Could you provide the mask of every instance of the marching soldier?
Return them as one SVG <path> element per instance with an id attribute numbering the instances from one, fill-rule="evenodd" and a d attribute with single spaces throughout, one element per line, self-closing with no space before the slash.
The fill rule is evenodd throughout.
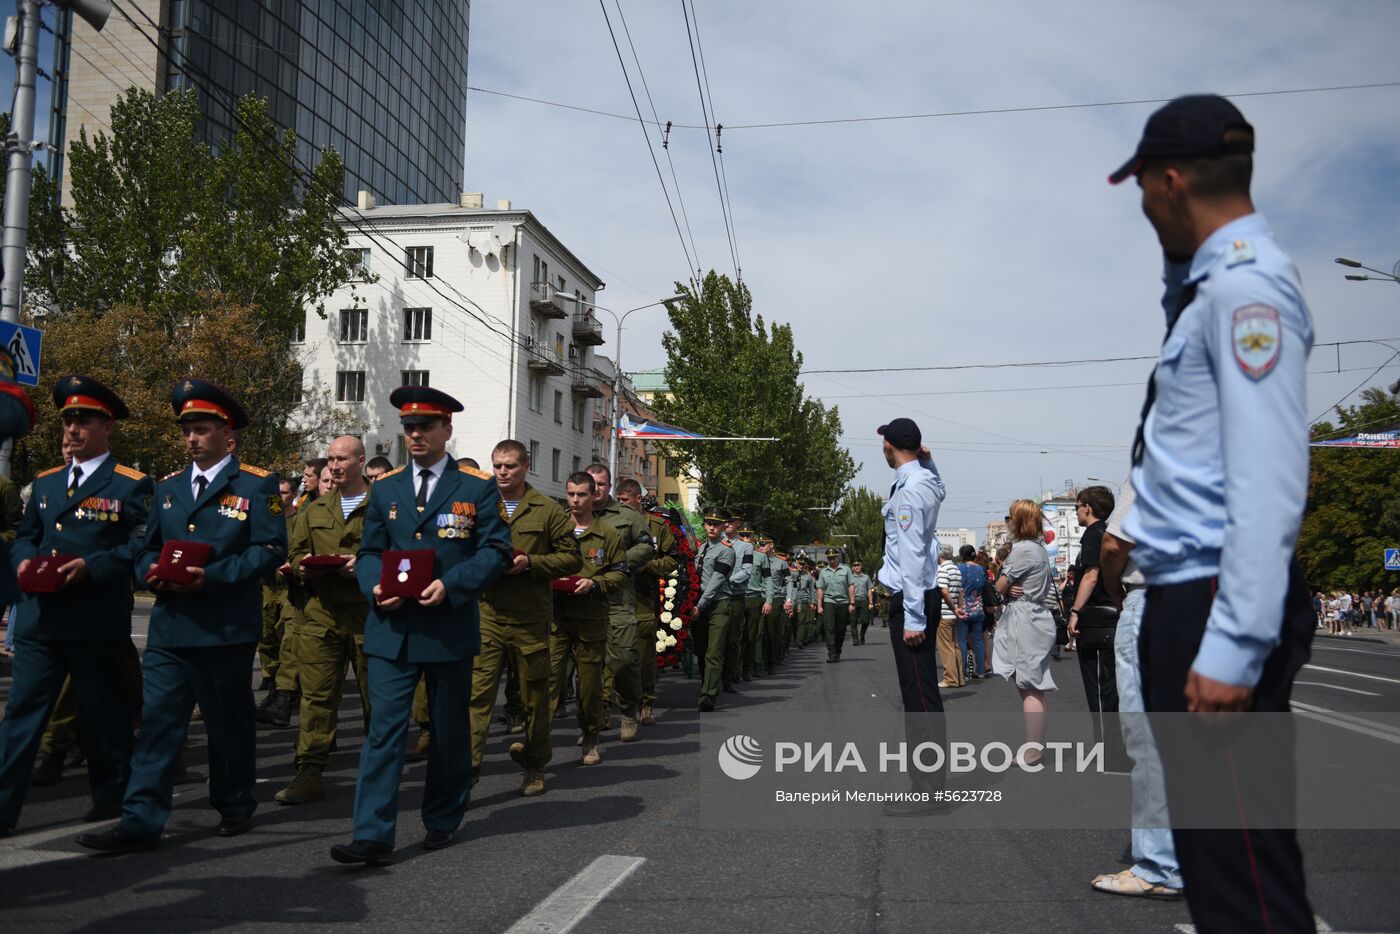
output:
<path id="1" fill-rule="evenodd" d="M 323 798 L 322 772 L 328 763 L 344 691 L 347 665 L 354 671 L 366 726 L 370 716 L 364 634 L 368 606 L 355 581 L 356 556 L 360 546 L 369 488 L 362 471 L 365 455 L 363 443 L 354 436 L 340 436 L 330 443 L 327 461 L 335 488 L 307 504 L 289 542 L 289 558 L 295 577 L 304 584 L 306 597 L 298 640 L 298 661 L 301 689 L 299 732 L 296 747 L 296 774 L 291 784 L 277 793 L 274 800 L 283 805 L 295 805 Z M 341 567 L 323 567 L 308 558 L 345 558 Z"/>
<path id="2" fill-rule="evenodd" d="M 706 541 L 701 545 L 696 560 L 696 569 L 701 579 L 701 594 L 693 611 L 693 638 L 697 657 L 700 662 L 702 682 L 698 709 L 704 713 L 715 710 L 715 700 L 721 688 L 729 645 L 732 641 L 731 627 L 736 623 L 731 619 L 730 580 L 735 563 L 734 547 L 723 535 L 728 513 L 721 508 L 706 510 L 703 520 Z"/>
<path id="3" fill-rule="evenodd" d="M 748 557 L 752 563 L 744 597 L 744 616 L 743 637 L 741 645 L 741 679 L 747 681 L 760 676 L 759 670 L 765 668 L 771 673 L 771 664 L 767 659 L 764 623 L 764 590 L 771 571 L 766 553 L 756 545 L 756 534 L 754 530 L 745 526 L 738 531 L 741 542 L 749 547 Z"/>
<path id="4" fill-rule="evenodd" d="M 353 842 L 332 847 L 331 857 L 341 863 L 383 863 L 393 850 L 406 737 L 414 692 L 420 677 L 425 675 L 434 738 L 429 753 L 422 809 L 426 850 L 450 847 L 467 805 L 471 781 L 471 737 L 468 717 L 472 661 L 481 648 L 477 596 L 511 564 L 510 532 L 501 516 L 499 488 L 488 478 L 461 471 L 445 449 L 452 434 L 451 414 L 464 410 L 460 402 L 428 386 L 402 386 L 390 393 L 390 403 L 398 408 L 411 461 L 407 467 L 386 474 L 372 486 L 355 570 L 361 590 L 372 606 L 364 629 L 372 716 L 362 750 L 356 791 Z M 387 553 L 399 552 L 388 575 L 406 583 L 418 573 L 423 551 L 432 551 L 431 580 L 415 599 L 384 594 L 380 584 Z"/>
<path id="5" fill-rule="evenodd" d="M 831 548 L 826 551 L 827 567 L 822 569 L 817 581 L 816 596 L 816 611 L 821 620 L 828 653 L 827 663 L 839 662 L 847 628 L 851 620 L 855 607 L 854 587 L 851 569 L 841 562 L 841 551 Z"/>
<path id="6" fill-rule="evenodd" d="M 133 718 L 139 714 L 141 696 L 139 664 L 130 635 L 133 566 L 144 534 L 154 484 L 144 474 L 115 462 L 108 445 L 115 422 L 130 415 L 126 406 L 109 388 L 89 376 L 75 375 L 59 379 L 52 393 L 73 456 L 70 465 L 45 471 L 35 478 L 30 502 L 10 551 L 10 561 L 22 579 L 50 559 L 63 559 L 49 570 L 59 587 L 55 592 L 25 593 L 14 617 L 17 645 L 9 697 L 0 732 L 0 837 L 17 825 L 40 741 L 65 676 L 70 676 L 80 716 L 93 803 L 84 820 L 97 821 L 117 817 L 130 770 Z"/>
<path id="7" fill-rule="evenodd" d="M 280 645 L 285 633 L 283 608 L 287 600 L 287 583 L 280 573 L 274 572 L 263 581 L 263 630 L 257 649 L 262 680 L 258 690 L 267 694 L 259 709 L 269 703 L 276 683 L 276 676 L 280 663 Z M 283 502 L 284 514 L 290 519 L 295 510 L 296 490 L 292 481 L 282 476 L 279 480 L 279 492 Z"/>
<path id="8" fill-rule="evenodd" d="M 727 693 L 738 693 L 733 683 L 740 680 L 742 674 L 741 665 L 742 649 L 746 627 L 746 603 L 748 583 L 754 569 L 753 545 L 751 540 L 745 542 L 738 533 L 744 522 L 744 516 L 739 509 L 732 507 L 726 510 L 725 538 L 733 548 L 736 564 L 731 571 L 729 585 L 729 636 L 730 644 L 725 651 L 725 664 L 722 681 L 722 689 Z"/>
<path id="9" fill-rule="evenodd" d="M 855 604 L 854 613 L 851 621 L 852 645 L 861 645 L 865 643 L 867 630 L 870 625 L 874 606 L 874 595 L 870 576 L 864 573 L 862 562 L 858 560 L 851 565 Z"/>
<path id="10" fill-rule="evenodd" d="M 478 779 L 502 671 L 515 670 L 524 714 L 524 741 L 511 744 L 509 754 L 523 769 L 521 794 L 528 797 L 544 793 L 543 769 L 551 759 L 550 730 L 550 627 L 553 616 L 552 580 L 579 572 L 582 562 L 572 523 L 562 507 L 525 482 L 531 465 L 527 449 L 521 442 L 507 439 L 498 443 L 492 453 L 493 474 L 501 497 L 501 512 L 508 526 L 514 552 L 512 563 L 505 574 L 483 592 L 480 603 L 482 646 L 473 670 L 470 715 L 472 742 L 472 781 Z"/>
<path id="11" fill-rule="evenodd" d="M 637 647 L 637 620 L 635 583 L 625 587 L 612 589 L 608 592 L 610 607 L 606 670 L 604 675 L 605 725 L 610 721 L 611 703 L 615 688 L 622 712 L 620 738 L 624 743 L 636 740 L 642 697 L 641 662 Z M 593 510 L 595 515 L 618 532 L 625 548 L 629 580 L 655 556 L 656 550 L 646 520 L 632 508 L 622 505 L 611 497 L 611 473 L 605 465 L 592 464 L 586 470 L 594 478 L 596 489 Z"/>
<path id="12" fill-rule="evenodd" d="M 637 571 L 636 580 L 638 632 L 637 645 L 640 662 L 642 701 L 639 722 L 644 725 L 654 725 L 657 676 L 656 653 L 657 627 L 663 601 L 661 589 L 679 564 L 677 542 L 665 517 L 647 508 L 640 483 L 631 477 L 618 483 L 617 498 L 619 502 L 636 510 L 645 518 L 656 548 L 656 557 Z"/>
<path id="13" fill-rule="evenodd" d="M 590 473 L 573 473 L 566 481 L 566 497 L 569 503 L 574 536 L 583 560 L 572 591 L 556 593 L 555 618 L 550 637 L 550 710 L 556 708 L 567 684 L 568 659 L 572 655 L 578 671 L 578 723 L 580 728 L 581 764 L 587 767 L 601 763 L 600 733 L 605 724 L 604 661 L 611 627 L 612 611 L 611 591 L 631 587 L 622 537 L 611 523 L 593 513 L 597 490 L 596 477 Z"/>
<path id="14" fill-rule="evenodd" d="M 781 607 L 778 597 L 781 593 L 780 574 L 785 568 L 780 559 L 774 552 L 774 541 L 766 535 L 758 538 L 758 550 L 765 562 L 761 567 L 762 585 L 761 597 L 762 601 L 758 640 L 762 647 L 767 673 L 771 675 L 781 660 L 784 615 L 780 611 Z"/>
<path id="15" fill-rule="evenodd" d="M 771 655 L 780 664 L 785 660 L 791 639 L 792 625 L 792 607 L 787 598 L 787 585 L 792 572 L 787 553 L 778 551 L 771 540 L 769 540 L 771 568 L 771 584 L 768 594 L 768 598 L 773 607 L 769 620 Z"/>
<path id="16" fill-rule="evenodd" d="M 301 627 L 304 592 L 302 585 L 291 577 L 291 565 L 285 563 L 268 575 L 263 584 L 263 638 L 257 647 L 263 666 L 265 696 L 254 711 L 257 722 L 285 728 L 289 726 L 293 699 L 299 688 L 299 676 L 296 640 Z M 293 536 L 301 500 L 294 483 L 286 478 L 279 478 L 279 492 L 283 502 L 284 516 L 289 542 Z"/>
<path id="17" fill-rule="evenodd" d="M 103 832 L 80 835 L 77 843 L 103 852 L 118 853 L 155 848 L 172 806 L 171 776 L 196 702 L 200 707 L 209 737 L 210 803 L 221 814 L 217 834 L 232 837 L 251 830 L 256 744 L 253 701 L 249 677 L 261 627 L 261 579 L 286 558 L 286 530 L 277 477 L 262 469 L 241 464 L 231 452 L 234 434 L 249 423 L 243 408 L 226 390 L 208 381 L 193 378 L 174 385 L 170 398 L 192 464 L 156 484 L 155 503 L 135 572 L 156 594 L 143 663 L 145 689 L 140 730 L 118 826 Z M 208 545 L 213 551 L 205 566 L 183 565 L 189 584 L 172 583 L 155 576 L 166 544 L 187 543 Z M 169 566 L 181 567 L 177 557 Z"/>

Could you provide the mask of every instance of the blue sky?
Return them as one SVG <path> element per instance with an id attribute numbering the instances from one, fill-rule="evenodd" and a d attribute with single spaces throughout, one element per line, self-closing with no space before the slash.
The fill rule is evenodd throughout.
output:
<path id="1" fill-rule="evenodd" d="M 724 125 L 724 162 L 743 274 L 765 319 L 791 322 L 809 368 L 877 368 L 1152 355 L 1160 342 L 1159 251 L 1131 186 L 1109 187 L 1103 178 L 1129 154 L 1154 103 L 800 127 L 741 129 L 742 124 L 1159 99 L 1192 92 L 1241 93 L 1400 81 L 1393 37 L 1400 34 L 1400 4 L 1382 0 L 1328 6 L 1310 2 L 1032 3 L 831 2 L 695 0 L 716 120 Z M 1121 481 L 1150 360 L 1088 366 L 807 376 L 808 390 L 840 408 L 852 454 L 865 465 L 856 481 L 881 491 L 889 481 L 873 429 L 898 414 L 919 421 L 949 484 L 943 524 L 977 526 L 1002 515 L 1009 499 L 1092 477 Z M 1346 282 L 1332 258 L 1344 254 L 1388 270 L 1400 257 L 1400 87 L 1235 98 L 1257 131 L 1255 200 L 1301 268 L 1319 342 L 1400 337 L 1400 286 Z M 599 301 L 621 310 L 669 295 L 686 263 L 637 123 L 473 92 L 468 102 L 465 187 L 531 210 L 609 283 Z M 599 4 L 558 0 L 477 0 L 472 4 L 470 85 L 628 115 L 632 103 Z M 680 0 L 619 0 L 660 121 L 703 123 Z M 702 265 L 733 273 L 704 131 L 677 128 L 669 148 Z M 1392 353 L 1388 347 L 1360 344 L 1336 349 L 1316 350 L 1310 367 L 1310 414 L 1321 414 Z M 623 364 L 628 371 L 661 366 L 665 315 L 658 308 L 630 317 Z M 645 115 L 651 116 L 614 0 L 605 0 Z M 1376 386 L 1400 377 L 1394 362 L 1369 381 Z"/>

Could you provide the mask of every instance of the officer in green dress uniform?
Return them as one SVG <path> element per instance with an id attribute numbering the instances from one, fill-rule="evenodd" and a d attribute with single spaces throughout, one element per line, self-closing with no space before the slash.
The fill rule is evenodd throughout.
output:
<path id="1" fill-rule="evenodd" d="M 355 571 L 362 593 L 371 606 L 364 633 L 372 716 L 362 750 L 355 800 L 353 841 L 332 847 L 331 857 L 341 863 L 381 863 L 393 852 L 398 810 L 398 794 L 414 691 L 421 675 L 426 677 L 433 737 L 428 756 L 422 808 L 426 850 L 450 847 L 468 802 L 471 782 L 471 736 L 469 718 L 472 661 L 481 648 L 478 597 L 511 564 L 512 550 L 509 528 L 501 518 L 501 499 L 495 482 L 460 470 L 445 448 L 452 434 L 451 416 L 464 406 L 447 394 L 427 386 L 403 386 L 391 392 L 390 401 L 399 411 L 411 463 L 378 479 L 371 489 Z M 380 583 L 385 551 L 434 551 L 432 580 L 416 599 L 382 596 Z"/>
<path id="2" fill-rule="evenodd" d="M 550 730 L 550 630 L 554 607 L 552 581 L 579 572 L 582 562 L 572 523 L 562 506 L 525 482 L 531 466 L 527 448 L 520 442 L 509 438 L 498 443 L 492 453 L 493 482 L 497 483 L 513 547 L 513 561 L 506 573 L 483 592 L 480 603 L 482 647 L 474 665 L 470 713 L 473 782 L 479 775 L 502 672 L 516 670 L 524 716 L 524 740 L 510 745 L 509 754 L 523 769 L 521 795 L 534 796 L 544 792 L 543 769 L 551 759 Z"/>
<path id="3" fill-rule="evenodd" d="M 586 469 L 596 482 L 594 514 L 619 533 L 627 556 L 629 586 L 608 591 L 610 610 L 607 646 L 607 661 L 604 678 L 605 722 L 610 719 L 610 707 L 615 688 L 622 714 L 620 739 L 625 742 L 636 740 L 642 697 L 641 662 L 637 649 L 638 633 L 636 606 L 635 574 L 656 556 L 655 545 L 646 520 L 635 510 L 620 503 L 611 497 L 611 474 L 606 466 L 594 463 Z"/>
<path id="4" fill-rule="evenodd" d="M 854 587 L 851 569 L 841 562 L 841 552 L 836 548 L 826 550 L 827 566 L 822 569 L 817 580 L 817 613 L 821 620 L 828 653 L 827 663 L 840 661 L 845 634 L 855 608 Z"/>
<path id="5" fill-rule="evenodd" d="M 662 588 L 679 565 L 678 543 L 666 518 L 658 511 L 654 497 L 644 497 L 640 483 L 631 477 L 619 482 L 617 492 L 619 502 L 638 511 L 646 520 L 657 555 L 635 573 L 637 629 L 637 650 L 639 655 L 642 694 L 639 724 L 653 725 L 657 678 L 656 649 L 658 619 L 663 607 Z"/>
<path id="6" fill-rule="evenodd" d="M 852 644 L 863 645 L 866 637 L 866 632 L 871 622 L 874 605 L 871 577 L 864 573 L 862 562 L 856 561 L 851 565 L 855 604 L 854 613 L 851 622 Z"/>
<path id="7" fill-rule="evenodd" d="M 698 709 L 704 713 L 715 710 L 715 700 L 721 689 L 728 646 L 731 641 L 731 628 L 738 623 L 731 619 L 730 579 L 735 565 L 734 547 L 723 535 L 728 514 L 722 507 L 706 510 L 703 521 L 706 540 L 701 546 L 696 558 L 696 568 L 701 580 L 701 594 L 693 611 L 692 631 L 696 654 L 701 663 L 701 687 Z"/>
<path id="8" fill-rule="evenodd" d="M 757 535 L 752 528 L 743 525 L 738 532 L 739 540 L 750 549 L 745 557 L 751 562 L 751 569 L 746 586 L 743 605 L 744 609 L 741 649 L 741 679 L 747 681 L 760 676 L 760 670 L 765 669 L 771 670 L 764 643 L 764 590 L 770 571 L 768 557 L 757 545 Z"/>
<path id="9" fill-rule="evenodd" d="M 570 522 L 582 559 L 573 591 L 555 593 L 555 620 L 550 632 L 550 710 L 557 706 L 567 683 L 568 659 L 572 656 L 577 668 L 579 685 L 578 712 L 582 766 L 597 765 L 601 760 L 599 735 L 605 724 L 604 664 L 613 606 L 609 591 L 632 587 L 622 537 L 609 521 L 593 513 L 597 484 L 595 476 L 580 472 L 567 477 L 565 489 L 570 508 Z"/>
<path id="10" fill-rule="evenodd" d="M 344 691 L 347 666 L 354 671 L 365 722 L 369 722 L 370 710 L 363 631 L 369 607 L 356 582 L 354 567 L 361 540 L 369 487 L 363 476 L 365 450 L 360 438 L 346 435 L 331 441 L 327 458 L 334 489 L 303 506 L 304 513 L 289 541 L 289 557 L 295 578 L 304 585 L 306 597 L 298 640 L 298 672 L 302 691 L 295 761 L 297 770 L 293 781 L 274 796 L 278 804 L 295 805 L 323 798 L 322 771 L 328 765 Z M 315 557 L 347 558 L 347 563 L 335 569 L 305 563 Z"/>
<path id="11" fill-rule="evenodd" d="M 62 685 L 69 674 L 80 717 L 93 804 L 84 819 L 94 821 L 117 817 L 130 769 L 133 717 L 140 709 L 139 673 L 133 698 L 126 672 L 126 653 L 136 654 L 130 638 L 133 566 L 144 535 L 154 483 L 142 473 L 117 463 L 108 448 L 113 423 L 130 415 L 124 402 L 109 388 L 89 376 L 76 375 L 59 378 L 52 393 L 73 458 L 72 464 L 43 471 L 34 480 L 30 508 L 25 512 L 4 571 L 26 572 L 42 561 L 63 555 L 58 592 L 23 594 L 13 618 L 17 646 L 8 701 L 0 730 L 0 837 L 17 825 L 42 735 Z"/>
<path id="12" fill-rule="evenodd" d="M 172 775 L 196 702 L 201 710 L 209 742 L 210 803 L 222 816 L 216 833 L 232 837 L 250 830 L 254 809 L 256 738 L 250 674 L 261 629 L 261 581 L 267 573 L 285 560 L 287 541 L 277 477 L 263 469 L 242 464 L 231 452 L 235 434 L 249 423 L 243 408 L 227 391 L 212 382 L 191 378 L 174 385 L 170 399 L 193 464 L 162 479 L 155 487 L 153 506 L 134 576 L 156 592 L 143 663 L 145 690 L 140 728 L 119 824 L 108 831 L 78 836 L 80 844 L 109 854 L 154 848 L 172 808 Z M 204 566 L 187 568 L 192 582 L 186 585 L 151 579 L 165 544 L 182 541 L 211 545 L 213 554 Z"/>

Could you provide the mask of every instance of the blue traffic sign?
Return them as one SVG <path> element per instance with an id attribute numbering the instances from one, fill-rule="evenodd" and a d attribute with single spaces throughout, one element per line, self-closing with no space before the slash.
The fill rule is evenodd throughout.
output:
<path id="1" fill-rule="evenodd" d="M 1400 571 L 1400 548 L 1387 548 L 1385 551 L 1385 562 L 1384 560 L 1385 569 L 1389 571 Z"/>
<path id="2" fill-rule="evenodd" d="M 15 361 L 17 382 L 22 385 L 37 386 L 38 382 L 42 340 L 42 331 L 12 322 L 0 321 L 0 344 L 9 350 Z"/>

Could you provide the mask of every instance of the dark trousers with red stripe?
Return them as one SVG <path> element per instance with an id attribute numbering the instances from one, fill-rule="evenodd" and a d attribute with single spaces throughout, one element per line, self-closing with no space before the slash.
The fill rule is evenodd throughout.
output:
<path id="1" fill-rule="evenodd" d="M 1294 747 L 1291 730 L 1268 744 L 1253 743 L 1244 762 L 1231 742 L 1192 742 L 1188 753 L 1174 753 L 1189 744 L 1165 740 L 1161 744 L 1169 810 L 1174 816 L 1201 811 L 1201 794 L 1217 794 L 1230 814 L 1240 817 L 1234 826 L 1217 825 L 1211 829 L 1174 829 L 1173 835 L 1192 918 L 1201 934 L 1257 932 L 1284 934 L 1315 931 L 1296 831 L 1287 827 L 1293 811 Z M 1187 677 L 1197 653 L 1216 592 L 1216 579 L 1208 578 L 1174 585 L 1149 587 L 1139 641 L 1143 692 L 1147 710 L 1153 713 L 1185 713 Z M 1286 713 L 1295 675 L 1308 659 L 1315 623 L 1306 582 L 1296 560 L 1290 570 L 1289 588 L 1283 607 L 1281 641 L 1267 658 L 1250 710 L 1268 713 Z M 1269 775 L 1274 803 L 1264 826 L 1250 828 L 1252 779 Z M 1162 733 L 1176 728 L 1163 722 Z"/>
<path id="2" fill-rule="evenodd" d="M 902 592 L 891 594 L 887 614 L 890 637 L 896 665 L 905 719 L 906 742 L 911 751 L 921 743 L 934 743 L 946 750 L 946 726 L 943 715 L 944 710 L 938 686 L 937 657 L 934 637 L 940 614 L 940 591 L 936 588 L 925 592 L 925 617 L 928 622 L 925 639 L 913 647 L 904 641 L 905 611 Z M 944 787 L 944 769 L 934 773 L 914 773 L 916 786 L 923 791 L 936 792 Z"/>

